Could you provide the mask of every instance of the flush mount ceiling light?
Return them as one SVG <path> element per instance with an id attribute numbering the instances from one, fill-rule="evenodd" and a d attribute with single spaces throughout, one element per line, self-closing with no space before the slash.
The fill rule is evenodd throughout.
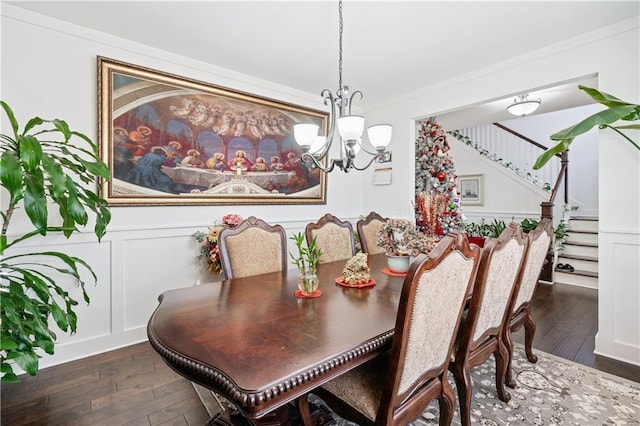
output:
<path id="1" fill-rule="evenodd" d="M 316 167 L 326 172 L 331 172 L 336 166 L 346 173 L 352 169 L 363 170 L 369 167 L 375 160 L 388 154 L 386 147 L 391 142 L 392 126 L 387 124 L 381 124 L 372 126 L 367 129 L 367 134 L 370 144 L 375 148 L 375 152 L 367 150 L 362 143 L 362 136 L 364 128 L 364 117 L 351 114 L 351 105 L 354 97 L 358 95 L 362 98 L 362 92 L 356 91 L 350 95 L 348 85 L 343 85 L 342 76 L 342 35 L 343 31 L 342 0 L 338 3 L 339 17 L 339 87 L 335 95 L 330 90 L 325 89 L 321 92 L 325 105 L 331 105 L 329 121 L 329 128 L 327 136 L 318 135 L 319 125 L 304 123 L 294 125 L 294 135 L 303 152 L 301 159 L 312 167 Z M 339 139 L 340 149 L 340 157 L 329 160 L 327 167 L 323 166 L 322 161 L 327 158 L 334 139 Z M 369 161 L 362 167 L 355 166 L 355 157 L 361 150 L 370 156 Z"/>
<path id="2" fill-rule="evenodd" d="M 524 94 L 514 99 L 514 103 L 508 106 L 507 109 L 510 113 L 514 115 L 523 117 L 534 112 L 540 105 L 542 99 L 532 100 L 528 100 L 528 94 Z"/>

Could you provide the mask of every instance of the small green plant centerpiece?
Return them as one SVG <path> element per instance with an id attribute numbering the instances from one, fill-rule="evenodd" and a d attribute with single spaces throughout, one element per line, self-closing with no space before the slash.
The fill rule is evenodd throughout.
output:
<path id="1" fill-rule="evenodd" d="M 292 259 L 292 263 L 296 265 L 300 273 L 298 281 L 298 288 L 303 295 L 309 295 L 316 291 L 318 286 L 317 266 L 323 253 L 323 251 L 317 247 L 316 236 L 312 239 L 311 243 L 307 246 L 303 233 L 297 233 L 289 238 L 295 242 L 298 252 L 298 256 L 288 252 Z"/>
<path id="2" fill-rule="evenodd" d="M 95 223 L 94 232 L 99 242 L 104 235 L 111 216 L 107 202 L 99 196 L 99 189 L 93 190 L 98 178 L 109 179 L 108 166 L 100 160 L 97 145 L 84 134 L 71 130 L 66 122 L 61 120 L 44 120 L 39 117 L 30 118 L 21 132 L 12 109 L 1 100 L 0 105 L 10 124 L 11 134 L 0 134 L 0 183 L 7 195 L 2 204 L 2 226 L 0 236 L 0 333 L 1 337 L 0 356 L 0 370 L 3 382 L 14 382 L 20 380 L 14 370 L 15 365 L 30 375 L 37 375 L 41 353 L 53 354 L 56 335 L 52 329 L 54 322 L 61 331 L 75 333 L 77 325 L 77 316 L 73 309 L 78 304 L 65 288 L 68 282 L 79 285 L 85 302 L 90 303 L 85 287 L 86 276 L 95 283 L 98 279 L 91 267 L 82 259 L 60 252 L 40 250 L 26 254 L 22 248 L 12 253 L 6 252 L 29 238 L 59 233 L 68 238 L 89 222 L 89 211 L 93 213 Z M 9 238 L 9 223 L 19 209 L 23 211 L 34 229 Z M 51 221 L 47 210 L 52 204 L 57 206 L 57 218 Z"/>

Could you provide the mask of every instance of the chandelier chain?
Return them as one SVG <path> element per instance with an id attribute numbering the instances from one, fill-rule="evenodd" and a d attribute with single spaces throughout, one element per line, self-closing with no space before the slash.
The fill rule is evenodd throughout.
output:
<path id="1" fill-rule="evenodd" d="M 364 117 L 360 115 L 351 115 L 351 103 L 355 96 L 363 97 L 362 92 L 358 90 L 350 94 L 347 86 L 343 84 L 343 0 L 338 0 L 339 28 L 339 53 L 338 70 L 339 86 L 335 94 L 328 89 L 324 89 L 321 93 L 325 105 L 330 105 L 331 110 L 328 117 L 329 123 L 326 136 L 318 135 L 319 125 L 310 123 L 303 123 L 294 125 L 294 135 L 303 152 L 300 158 L 304 164 L 312 169 L 316 168 L 329 174 L 336 167 L 345 172 L 352 170 L 364 171 L 377 160 L 390 153 L 385 149 L 391 140 L 392 125 L 385 124 L 370 126 L 367 130 L 369 141 L 376 151 L 371 151 L 362 146 L 361 139 L 364 128 Z M 372 158 L 362 167 L 355 165 L 355 158 L 359 151 L 369 154 Z M 340 144 L 340 157 L 328 159 L 329 152 L 334 141 Z"/>
<path id="2" fill-rule="evenodd" d="M 338 95 L 341 96 L 342 94 L 343 81 L 342 80 L 343 70 L 342 66 L 343 60 L 343 14 L 342 12 L 343 8 L 343 4 L 341 0 L 339 2 L 339 80 Z"/>

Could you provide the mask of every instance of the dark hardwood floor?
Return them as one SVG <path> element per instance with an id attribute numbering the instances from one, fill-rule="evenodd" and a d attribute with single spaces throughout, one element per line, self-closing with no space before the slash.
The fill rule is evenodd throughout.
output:
<path id="1" fill-rule="evenodd" d="M 191 384 L 166 366 L 147 342 L 42 370 L 36 377 L 22 376 L 20 383 L 0 385 L 1 424 L 6 426 L 39 425 L 205 425 L 208 416 Z M 597 329 L 597 294 L 595 290 L 557 284 L 539 286 L 533 304 L 533 313 L 537 326 L 534 347 L 539 350 L 620 376 L 640 382 L 640 367 L 626 364 L 593 355 L 594 339 Z M 521 330 L 513 336 L 516 342 L 524 342 L 524 332 Z"/>

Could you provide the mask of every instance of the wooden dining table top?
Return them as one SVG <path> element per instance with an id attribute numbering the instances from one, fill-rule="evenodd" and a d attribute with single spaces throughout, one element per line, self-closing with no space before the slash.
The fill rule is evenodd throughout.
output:
<path id="1" fill-rule="evenodd" d="M 336 284 L 335 279 L 340 277 L 347 260 L 320 264 L 318 270 L 320 297 L 303 299 L 296 297 L 298 270 L 290 270 L 234 279 L 167 291 L 159 295 L 159 304 L 149 321 L 147 330 L 150 343 L 168 365 L 181 375 L 228 398 L 246 418 L 258 418 L 308 392 L 325 382 L 371 359 L 390 346 L 396 319 L 399 300 L 404 278 L 385 274 L 386 259 L 384 254 L 369 256 L 368 262 L 375 285 L 367 288 L 348 288 Z"/>

